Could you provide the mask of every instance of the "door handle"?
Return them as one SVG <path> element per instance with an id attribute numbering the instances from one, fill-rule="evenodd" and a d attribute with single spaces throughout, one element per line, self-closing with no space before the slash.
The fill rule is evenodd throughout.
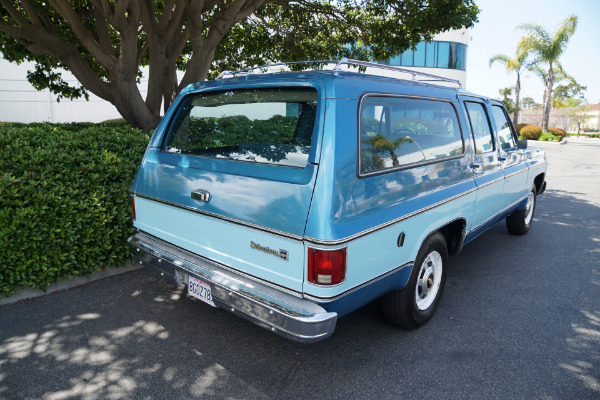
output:
<path id="1" fill-rule="evenodd" d="M 473 169 L 481 169 L 483 167 L 483 163 L 481 162 L 476 162 L 472 163 L 470 167 Z"/>
<path id="2" fill-rule="evenodd" d="M 197 190 L 193 190 L 191 193 L 191 198 L 197 200 L 205 202 L 209 201 L 211 196 L 209 192 L 204 190 L 198 189 Z"/>

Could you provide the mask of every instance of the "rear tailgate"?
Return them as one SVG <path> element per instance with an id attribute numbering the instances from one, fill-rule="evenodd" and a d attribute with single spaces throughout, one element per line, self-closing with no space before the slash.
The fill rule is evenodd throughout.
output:
<path id="1" fill-rule="evenodd" d="M 135 189 L 136 220 L 134 224 L 140 230 L 195 253 L 224 264 L 240 271 L 297 291 L 302 289 L 304 257 L 304 248 L 301 240 L 307 218 L 317 167 L 311 164 L 304 169 L 287 171 L 299 178 L 294 182 L 284 182 L 263 177 L 252 177 L 199 169 L 167 163 L 165 159 L 179 158 L 183 164 L 196 162 L 201 160 L 184 160 L 190 156 L 161 153 L 153 149 L 148 155 L 142 169 Z M 198 188 L 210 193 L 210 200 L 205 202 L 193 199 L 190 193 Z"/>
<path id="2" fill-rule="evenodd" d="M 244 273 L 301 293 L 304 274 L 304 246 L 302 241 L 318 169 L 317 159 L 318 135 L 322 112 L 317 105 L 317 89 L 274 89 L 217 91 L 205 93 L 193 93 L 177 103 L 179 107 L 171 113 L 171 121 L 159 147 L 149 147 L 133 187 L 136 214 L 135 227 L 160 239 Z"/>

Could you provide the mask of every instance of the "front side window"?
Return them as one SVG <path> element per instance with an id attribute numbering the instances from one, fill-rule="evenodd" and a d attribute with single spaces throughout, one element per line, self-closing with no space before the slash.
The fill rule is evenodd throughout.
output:
<path id="1" fill-rule="evenodd" d="M 360 175 L 390 168 L 399 168 L 419 163 L 434 162 L 450 157 L 463 155 L 464 149 L 460 127 L 454 107 L 448 102 L 433 100 L 393 97 L 369 96 L 362 101 L 360 112 Z"/>
<path id="2" fill-rule="evenodd" d="M 468 113 L 475 144 L 475 153 L 482 153 L 494 150 L 493 138 L 488 117 L 483 104 L 474 102 L 464 102 Z"/>
<path id="3" fill-rule="evenodd" d="M 307 166 L 316 115 L 317 105 L 317 91 L 312 88 L 271 88 L 269 89 L 237 89 L 225 91 L 201 93 L 189 96 L 184 101 L 176 115 L 164 147 L 164 151 L 207 157 L 297 167 Z"/>
<path id="4" fill-rule="evenodd" d="M 516 147 L 516 141 L 513 135 L 510 122 L 506 114 L 500 106 L 494 105 L 491 107 L 493 117 L 495 130 L 496 130 L 500 146 L 503 150 L 511 148 Z"/>

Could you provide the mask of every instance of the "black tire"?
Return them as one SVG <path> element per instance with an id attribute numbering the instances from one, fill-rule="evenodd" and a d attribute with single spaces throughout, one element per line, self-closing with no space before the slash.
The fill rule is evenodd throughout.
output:
<path id="1" fill-rule="evenodd" d="M 383 311 L 387 319 L 394 325 L 407 329 L 415 329 L 431 318 L 439 302 L 445 284 L 448 261 L 448 251 L 445 238 L 440 232 L 436 232 L 425 240 L 418 253 L 408 283 L 404 288 L 387 293 L 382 299 Z M 440 266 L 440 270 L 436 271 L 434 264 Z M 437 291 L 432 289 L 437 286 Z"/>
<path id="2" fill-rule="evenodd" d="M 528 197 L 527 204 L 523 209 L 514 212 L 506 217 L 506 226 L 509 233 L 515 235 L 523 235 L 528 232 L 533 222 L 534 215 L 536 204 L 536 196 L 537 190 L 535 185 L 534 185 Z"/>

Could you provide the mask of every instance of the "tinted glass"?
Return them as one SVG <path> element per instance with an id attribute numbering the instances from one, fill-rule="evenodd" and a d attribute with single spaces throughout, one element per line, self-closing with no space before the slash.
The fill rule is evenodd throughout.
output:
<path id="1" fill-rule="evenodd" d="M 492 114 L 494 122 L 495 132 L 496 130 L 501 149 L 505 149 L 512 148 L 516 146 L 516 142 L 511 128 L 511 124 L 508 118 L 503 109 L 499 106 L 492 106 Z"/>
<path id="2" fill-rule="evenodd" d="M 423 67 L 425 66 L 426 46 L 426 42 L 421 42 L 416 46 L 416 50 L 414 52 L 414 59 L 413 57 L 414 63 L 412 64 L 416 67 Z"/>
<path id="3" fill-rule="evenodd" d="M 165 150 L 169 152 L 191 154 L 206 157 L 301 167 L 307 166 L 317 106 L 317 91 L 310 88 L 277 88 L 269 89 L 235 90 L 203 93 L 187 97 L 178 111 L 166 143 Z"/>
<path id="4" fill-rule="evenodd" d="M 437 53 L 438 43 L 436 42 L 430 42 L 426 44 L 426 62 L 425 66 L 428 67 L 435 67 L 437 62 Z"/>
<path id="5" fill-rule="evenodd" d="M 489 120 L 483 104 L 472 102 L 465 102 L 466 107 L 468 112 L 475 143 L 475 153 L 481 153 L 494 150 L 493 138 L 489 123 Z"/>
<path id="6" fill-rule="evenodd" d="M 458 55 L 459 47 L 457 43 L 449 43 L 449 59 L 448 68 L 454 69 L 458 69 Z"/>
<path id="7" fill-rule="evenodd" d="M 450 43 L 448 42 L 439 42 L 438 50 L 437 67 L 440 68 L 452 68 L 450 65 Z"/>
<path id="8" fill-rule="evenodd" d="M 466 66 L 467 48 L 465 45 L 461 44 L 457 44 L 458 50 L 457 55 L 458 53 L 457 65 L 457 69 L 462 70 L 466 70 Z"/>
<path id="9" fill-rule="evenodd" d="M 401 65 L 404 66 L 413 66 L 413 50 L 410 48 L 409 48 L 402 54 L 401 59 Z"/>
<path id="10" fill-rule="evenodd" d="M 404 98 L 368 96 L 364 99 L 361 106 L 360 125 L 360 173 L 367 173 L 379 170 L 404 166 L 412 164 L 437 160 L 462 154 L 464 150 L 460 128 L 454 107 L 449 103 L 440 101 Z"/>
<path id="11" fill-rule="evenodd" d="M 449 42 L 421 42 L 417 44 L 415 51 L 408 49 L 400 55 L 390 59 L 387 62 L 388 65 L 421 67 L 440 68 L 466 70 L 466 45 L 461 43 Z"/>

